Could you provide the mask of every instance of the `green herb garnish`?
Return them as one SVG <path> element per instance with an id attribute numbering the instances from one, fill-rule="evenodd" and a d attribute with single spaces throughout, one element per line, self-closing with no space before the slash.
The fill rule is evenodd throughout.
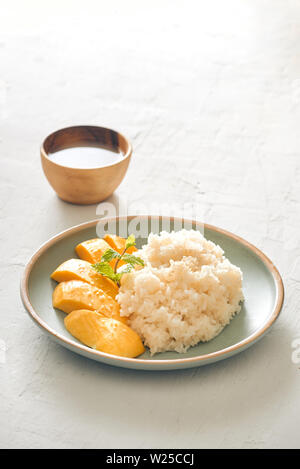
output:
<path id="1" fill-rule="evenodd" d="M 134 268 L 135 264 L 136 265 L 144 266 L 144 261 L 140 258 L 132 254 L 125 253 L 128 249 L 136 244 L 135 240 L 135 236 L 132 234 L 127 238 L 123 252 L 121 254 L 111 248 L 105 251 L 101 258 L 101 262 L 93 264 L 92 267 L 99 273 L 115 282 L 120 287 L 120 280 L 123 274 L 131 272 Z M 113 269 L 109 263 L 113 259 L 117 259 L 117 260 Z M 117 267 L 121 259 L 125 264 L 119 268 Z"/>

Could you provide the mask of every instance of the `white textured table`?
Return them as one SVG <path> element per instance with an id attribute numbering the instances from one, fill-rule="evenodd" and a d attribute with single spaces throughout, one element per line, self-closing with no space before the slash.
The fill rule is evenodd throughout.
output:
<path id="1" fill-rule="evenodd" d="M 293 346 L 300 335 L 300 216 L 300 169 L 299 160 L 300 138 L 300 3 L 296 0 L 177 2 L 173 1 L 51 2 L 6 2 L 0 16 L 0 104 L 1 206 L 0 423 L 0 447 L 42 448 L 210 447 L 230 448 L 300 447 L 299 421 L 300 409 L 300 367 Z M 49 132 L 64 126 L 82 123 L 104 125 L 121 131 L 132 140 L 134 155 L 127 177 L 111 200 L 129 202 L 131 213 L 139 208 L 134 204 L 166 203 L 190 207 L 197 198 L 200 205 L 198 216 L 205 221 L 235 232 L 261 248 L 278 266 L 285 282 L 286 300 L 282 314 L 272 331 L 261 341 L 240 355 L 211 366 L 179 372 L 137 372 L 105 366 L 76 355 L 55 344 L 35 326 L 25 313 L 19 298 L 19 279 L 27 259 L 40 244 L 61 230 L 96 217 L 96 206 L 80 207 L 69 205 L 58 200 L 44 178 L 39 161 L 39 144 Z"/>

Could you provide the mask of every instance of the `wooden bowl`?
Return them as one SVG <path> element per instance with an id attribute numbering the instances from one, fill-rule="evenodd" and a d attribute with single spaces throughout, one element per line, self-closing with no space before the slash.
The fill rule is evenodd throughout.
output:
<path id="1" fill-rule="evenodd" d="M 62 129 L 61 129 L 49 135 L 44 141 L 41 147 L 41 160 L 44 173 L 51 186 L 60 198 L 65 201 L 77 204 L 92 204 L 101 202 L 112 194 L 122 181 L 126 173 L 130 160 L 132 152 L 132 147 L 128 140 L 121 134 L 113 130 L 95 126 L 76 126 Z M 75 168 L 61 165 L 50 159 L 49 154 L 66 149 L 76 147 L 100 147 L 115 152 L 120 152 L 124 155 L 120 160 L 107 166 L 92 168 Z"/>

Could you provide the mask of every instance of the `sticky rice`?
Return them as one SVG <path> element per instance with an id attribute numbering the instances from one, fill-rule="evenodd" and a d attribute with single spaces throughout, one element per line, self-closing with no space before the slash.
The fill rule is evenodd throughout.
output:
<path id="1" fill-rule="evenodd" d="M 128 323 L 139 335 L 152 354 L 165 351 L 185 352 L 190 347 L 200 342 L 206 342 L 217 336 L 230 321 L 240 310 L 243 299 L 242 282 L 242 271 L 225 257 L 222 249 L 212 242 L 205 239 L 200 232 L 193 230 L 183 230 L 176 232 L 163 232 L 159 235 L 150 234 L 147 243 L 135 254 L 144 260 L 145 268 L 123 276 L 121 285 L 117 300 L 119 302 L 121 315 L 128 317 Z"/>

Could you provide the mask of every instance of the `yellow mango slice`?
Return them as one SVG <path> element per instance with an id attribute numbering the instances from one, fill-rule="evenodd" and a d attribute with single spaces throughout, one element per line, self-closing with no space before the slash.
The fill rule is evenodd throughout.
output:
<path id="1" fill-rule="evenodd" d="M 75 250 L 77 254 L 80 258 L 89 262 L 93 264 L 101 261 L 102 256 L 106 250 L 111 248 L 111 247 L 121 253 L 124 249 L 126 240 L 118 237 L 115 237 L 119 239 L 115 241 L 118 243 L 118 250 L 111 245 L 104 239 L 96 238 L 84 241 L 76 246 Z M 113 269 L 118 259 L 112 259 L 109 263 Z M 123 261 L 118 261 L 118 267 L 120 267 L 126 263 Z M 106 235 L 110 241 L 113 239 L 112 236 L 114 235 Z M 128 252 L 129 253 L 133 252 L 131 247 L 130 249 L 129 247 Z M 133 247 L 134 251 L 136 249 Z M 122 241 L 123 240 L 123 245 L 121 239 Z"/>
<path id="2" fill-rule="evenodd" d="M 74 280 L 62 282 L 57 285 L 53 293 L 53 306 L 67 313 L 80 309 L 97 310 L 106 317 L 114 318 L 126 324 L 126 318 L 120 316 L 119 304 L 112 298 L 96 287 L 85 282 Z"/>
<path id="3" fill-rule="evenodd" d="M 81 259 L 89 262 L 93 264 L 101 261 L 101 258 L 105 251 L 111 247 L 105 240 L 98 238 L 87 240 L 81 243 L 76 246 L 75 250 L 77 254 Z"/>
<path id="4" fill-rule="evenodd" d="M 121 254 L 124 250 L 126 241 L 125 238 L 120 237 L 116 235 L 108 234 L 106 234 L 103 239 L 110 245 L 110 247 Z M 132 253 L 138 250 L 137 249 L 136 247 L 132 246 L 133 247 L 128 248 L 126 252 L 128 253 Z"/>
<path id="5" fill-rule="evenodd" d="M 118 286 L 114 282 L 109 279 L 98 273 L 91 267 L 91 263 L 80 259 L 69 259 L 61 264 L 51 275 L 51 278 L 58 282 L 61 282 L 73 280 L 80 280 L 89 283 L 94 286 L 100 289 L 105 293 L 114 298 L 118 293 Z"/>
<path id="6" fill-rule="evenodd" d="M 123 324 L 127 324 L 127 318 L 122 316 L 120 316 L 120 309 L 118 304 L 117 302 L 117 307 L 114 309 L 107 309 L 104 303 L 102 306 L 102 307 L 97 309 L 96 312 L 108 318 L 111 318 L 119 321 L 123 323 Z"/>
<path id="7" fill-rule="evenodd" d="M 95 311 L 83 309 L 71 312 L 64 320 L 65 326 L 70 333 L 84 344 L 92 348 L 109 354 L 126 357 L 133 358 L 143 353 L 145 349 L 139 336 L 129 327 L 117 320 L 103 317 Z"/>

